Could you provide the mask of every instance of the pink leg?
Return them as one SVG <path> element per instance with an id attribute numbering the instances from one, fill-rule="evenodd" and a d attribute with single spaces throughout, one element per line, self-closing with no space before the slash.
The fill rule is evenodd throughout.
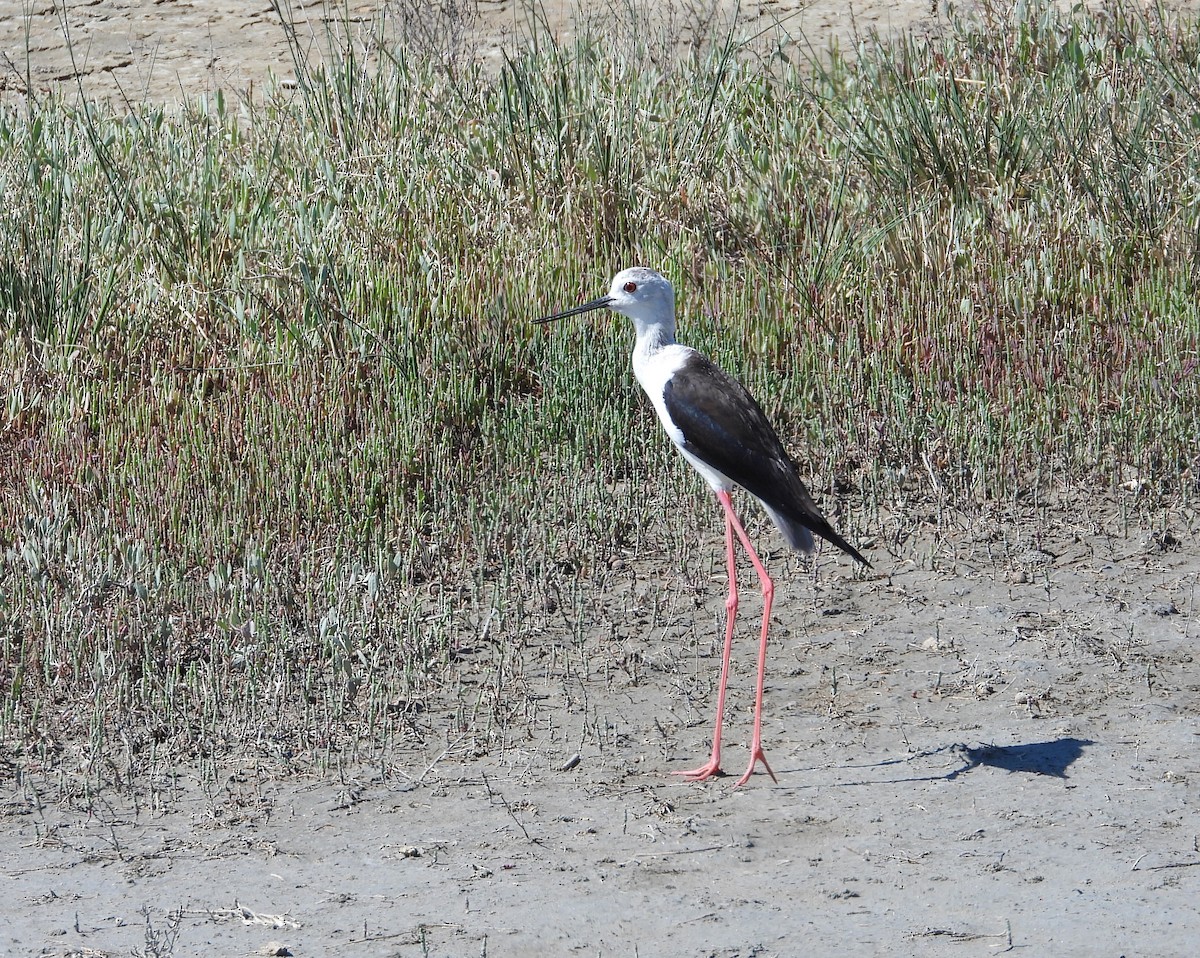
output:
<path id="1" fill-rule="evenodd" d="M 710 760 L 700 767 L 685 771 L 678 771 L 671 773 L 683 776 L 691 781 L 702 781 L 720 772 L 720 749 L 726 692 L 730 662 L 733 633 L 738 601 L 734 536 L 734 528 L 729 516 L 733 513 L 726 509 L 726 539 L 729 592 L 726 599 L 727 621 L 717 700 L 712 752 Z"/>
<path id="2" fill-rule="evenodd" d="M 730 524 L 737 534 L 748 554 L 760 580 L 764 604 L 762 629 L 760 642 L 753 731 L 750 761 L 746 771 L 734 786 L 739 786 L 748 781 L 757 762 L 761 761 L 773 781 L 778 782 L 767 760 L 761 744 L 761 723 L 768 633 L 774 592 L 773 582 L 767 573 L 734 511 L 729 493 L 721 491 L 718 495 Z"/>

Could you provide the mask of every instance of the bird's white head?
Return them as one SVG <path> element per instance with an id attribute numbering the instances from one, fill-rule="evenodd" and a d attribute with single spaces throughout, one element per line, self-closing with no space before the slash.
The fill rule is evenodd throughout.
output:
<path id="1" fill-rule="evenodd" d="M 608 296 L 608 307 L 632 319 L 637 323 L 658 324 L 674 321 L 674 291 L 670 282 L 655 270 L 645 267 L 633 267 L 621 271 L 613 278 Z"/>
<path id="2" fill-rule="evenodd" d="M 671 283 L 656 270 L 639 266 L 624 269 L 614 277 L 607 295 L 567 310 L 539 319 L 537 323 L 546 323 L 565 317 L 600 309 L 607 308 L 626 316 L 633 321 L 640 341 L 649 332 L 662 344 L 674 341 L 674 292 Z"/>

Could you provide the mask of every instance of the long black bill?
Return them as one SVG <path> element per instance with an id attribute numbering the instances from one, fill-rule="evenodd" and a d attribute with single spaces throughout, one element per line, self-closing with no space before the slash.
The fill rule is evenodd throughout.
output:
<path id="1" fill-rule="evenodd" d="M 572 308 L 533 321 L 538 324 L 544 324 L 575 315 L 597 310 L 607 307 L 612 301 L 612 297 L 605 296 Z"/>

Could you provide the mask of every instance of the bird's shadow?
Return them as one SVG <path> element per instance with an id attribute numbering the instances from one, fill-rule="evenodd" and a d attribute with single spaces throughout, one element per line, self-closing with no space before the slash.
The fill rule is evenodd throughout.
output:
<path id="1" fill-rule="evenodd" d="M 1000 769 L 1010 772 L 1034 774 L 1066 779 L 1068 769 L 1082 754 L 1085 747 L 1096 744 L 1092 741 L 1068 737 L 1044 742 L 1000 746 L 988 744 L 974 747 L 956 743 L 905 757 L 878 763 L 872 763 L 871 767 L 911 762 L 946 752 L 961 756 L 962 764 L 944 774 L 914 777 L 892 780 L 896 782 L 952 781 L 982 766 Z M 844 784 L 881 784 L 876 781 Z"/>
<path id="2" fill-rule="evenodd" d="M 1096 744 L 1092 741 L 1067 737 L 1049 741 L 1005 746 L 983 745 L 977 747 L 957 746 L 964 759 L 964 765 L 942 777 L 946 780 L 952 780 L 980 766 L 987 766 L 1011 772 L 1020 772 L 1043 775 L 1066 779 L 1068 769 L 1082 754 L 1085 747 Z"/>

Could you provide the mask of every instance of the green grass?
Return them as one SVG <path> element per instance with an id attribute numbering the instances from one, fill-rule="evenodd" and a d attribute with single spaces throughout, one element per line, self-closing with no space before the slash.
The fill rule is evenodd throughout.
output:
<path id="1" fill-rule="evenodd" d="M 584 630 L 580 587 L 617 557 L 659 550 L 664 566 L 704 560 L 693 531 L 714 525 L 712 503 L 662 437 L 627 368 L 631 331 L 614 319 L 536 330 L 531 318 L 600 294 L 622 265 L 657 265 L 677 283 L 683 337 L 746 379 L 796 450 L 827 509 L 851 502 L 840 524 L 869 538 L 880 506 L 931 485 L 955 502 L 991 500 L 1056 483 L 1114 484 L 1134 474 L 1145 495 L 1191 498 L 1197 489 L 1200 329 L 1195 295 L 1200 233 L 1200 34 L 1191 21 L 1143 17 L 1121 4 L 1095 20 L 1033 3 L 1008 19 L 987 11 L 936 42 L 864 40 L 850 57 L 717 41 L 674 61 L 655 42 L 556 44 L 543 33 L 497 75 L 387 43 L 377 57 L 347 43 L 326 71 L 299 60 L 301 84 L 253 105 L 200 97 L 174 113 L 149 104 L 122 111 L 46 98 L 0 111 L 0 734 L 25 764 L 138 774 L 170 762 L 242 754 L 277 763 L 384 756 L 451 674 L 460 648 L 483 645 L 495 669 L 530 634 Z M 470 718 L 511 708 L 478 693 Z"/>

